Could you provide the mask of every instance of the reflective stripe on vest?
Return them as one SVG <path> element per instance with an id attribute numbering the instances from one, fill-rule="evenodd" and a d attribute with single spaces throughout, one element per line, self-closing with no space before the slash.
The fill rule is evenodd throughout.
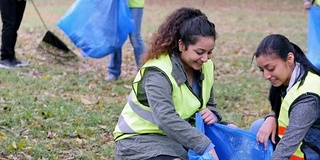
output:
<path id="1" fill-rule="evenodd" d="M 158 59 L 151 60 L 144 65 L 140 70 L 135 79 L 133 83 L 133 90 L 128 97 L 128 101 L 123 110 L 120 116 L 116 127 L 113 133 L 116 141 L 135 135 L 149 133 L 164 134 L 158 127 L 153 120 L 151 110 L 149 106 L 145 106 L 138 101 L 137 98 L 138 83 L 140 82 L 144 74 L 145 69 L 149 67 L 153 67 L 157 68 L 162 71 L 166 75 L 172 86 L 172 98 L 174 105 L 175 109 L 179 116 L 183 119 L 188 119 L 196 112 L 206 107 L 207 102 L 210 98 L 210 93 L 213 86 L 213 64 L 211 60 L 203 64 L 202 68 L 202 72 L 204 75 L 204 79 L 202 82 L 202 98 L 201 100 L 197 98 L 186 84 L 178 85 L 174 78 L 171 74 L 172 70 L 172 63 L 168 55 L 164 55 L 159 57 Z"/>
<path id="2" fill-rule="evenodd" d="M 320 85 L 318 85 L 320 81 L 320 77 L 314 73 L 308 72 L 308 74 L 305 79 L 304 84 L 298 88 L 300 81 L 298 82 L 290 89 L 285 97 L 282 102 L 281 105 L 278 122 L 279 123 L 278 130 L 278 134 L 280 138 L 282 138 L 284 134 L 289 123 L 289 110 L 291 106 L 295 99 L 297 99 L 300 95 L 308 93 L 314 93 L 318 95 L 320 95 Z M 290 160 L 302 160 L 304 159 L 304 155 L 300 148 L 302 144 L 301 142 L 298 148 L 291 157 Z M 316 85 L 309 85 L 311 84 L 318 84 Z"/>
<path id="3" fill-rule="evenodd" d="M 147 121 L 149 121 L 151 123 L 155 124 L 151 115 L 151 111 L 148 111 L 143 109 L 137 105 L 132 101 L 132 93 L 133 95 L 132 91 L 129 95 L 128 101 L 129 105 L 134 112 Z M 119 118 L 119 122 L 121 122 L 118 126 L 120 130 L 121 130 L 126 133 L 134 133 L 134 131 L 125 121 L 122 115 L 120 115 Z"/>

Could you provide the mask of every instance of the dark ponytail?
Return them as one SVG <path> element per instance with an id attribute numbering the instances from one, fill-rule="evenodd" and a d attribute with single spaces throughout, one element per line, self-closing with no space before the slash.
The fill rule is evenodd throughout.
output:
<path id="1" fill-rule="evenodd" d="M 272 84 L 269 91 L 269 100 L 271 107 L 272 111 L 276 112 L 275 113 L 275 116 L 278 117 L 279 117 L 279 114 L 282 101 L 282 97 L 285 96 L 286 93 L 285 92 L 286 87 L 282 86 L 278 87 L 274 87 Z"/>
<path id="2" fill-rule="evenodd" d="M 320 72 L 307 58 L 305 54 L 301 49 L 300 47 L 295 44 L 291 42 L 290 42 L 294 48 L 295 52 L 295 56 L 296 62 L 300 63 L 303 66 L 306 71 L 309 71 L 316 74 L 320 76 Z"/>

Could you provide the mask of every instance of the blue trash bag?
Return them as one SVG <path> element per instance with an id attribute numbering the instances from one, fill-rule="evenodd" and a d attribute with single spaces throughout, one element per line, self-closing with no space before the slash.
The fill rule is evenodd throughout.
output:
<path id="1" fill-rule="evenodd" d="M 188 152 L 189 160 L 214 160 L 213 156 L 208 152 L 205 153 L 201 155 L 199 155 L 192 150 L 189 150 Z"/>
<path id="2" fill-rule="evenodd" d="M 214 160 L 213 156 L 210 153 L 206 152 L 201 155 L 200 155 L 193 151 L 194 150 L 189 149 L 188 152 L 188 154 L 189 160 Z M 196 128 L 200 130 L 201 132 L 205 133 L 205 130 L 204 123 L 201 117 L 200 113 L 196 113 L 196 125 L 195 123 Z"/>
<path id="3" fill-rule="evenodd" d="M 265 150 L 264 145 L 256 143 L 256 134 L 252 132 L 245 130 L 237 128 L 233 128 L 228 126 L 216 123 L 212 125 L 204 125 L 201 115 L 198 112 L 196 115 L 196 127 L 202 131 L 210 138 L 212 142 L 215 146 L 215 150 L 219 158 L 223 160 L 269 160 L 273 152 L 272 144 L 269 140 L 267 150 Z M 202 159 L 201 158 L 202 155 L 195 156 L 193 151 L 189 151 L 189 159 L 192 160 Z M 198 127 L 200 123 L 204 127 Z M 203 159 L 204 160 L 210 160 L 208 159 Z"/>
<path id="4" fill-rule="evenodd" d="M 320 69 L 320 7 L 312 5 L 308 12 L 308 43 L 307 47 L 308 47 L 307 57 L 312 64 L 319 69 Z"/>
<path id="5" fill-rule="evenodd" d="M 114 52 L 122 47 L 127 38 L 128 34 L 134 31 L 134 24 L 128 4 L 127 0 L 77 0 L 68 10 L 58 22 L 57 25 L 70 39 L 81 51 L 84 57 L 97 58 L 101 58 L 109 54 Z"/>

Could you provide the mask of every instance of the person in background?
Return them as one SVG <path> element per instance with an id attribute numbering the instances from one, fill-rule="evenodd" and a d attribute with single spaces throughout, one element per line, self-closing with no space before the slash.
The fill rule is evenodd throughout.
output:
<path id="1" fill-rule="evenodd" d="M 22 20 L 26 5 L 26 0 L 0 0 L 0 7 L 1 17 L 3 25 L 2 24 L 1 49 L 1 53 L 0 68 L 5 68 L 22 67 L 27 65 L 27 63 L 23 62 L 22 62 L 16 58 L 15 49 L 15 47 L 17 39 L 17 32 L 20 26 Z"/>
<path id="2" fill-rule="evenodd" d="M 204 13 L 197 9 L 191 8 L 181 8 L 176 10 L 168 16 L 151 38 L 148 49 L 142 57 L 142 66 L 134 79 L 128 101 L 119 117 L 118 122 L 113 133 L 115 142 L 115 151 L 116 159 L 131 160 L 141 159 L 158 160 L 188 159 L 188 149 L 191 149 L 200 155 L 204 153 L 210 153 L 217 160 L 218 158 L 211 140 L 204 134 L 193 126 L 195 113 L 200 112 L 205 124 L 212 124 L 221 121 L 221 117 L 217 110 L 213 95 L 214 67 L 211 57 L 217 36 L 214 23 L 210 22 Z"/>
<path id="3" fill-rule="evenodd" d="M 145 47 L 144 42 L 141 36 L 141 26 L 143 13 L 143 9 L 145 1 L 146 0 L 129 0 L 129 6 L 132 17 L 134 21 L 135 27 L 135 31 L 129 34 L 130 41 L 132 46 L 133 46 L 135 61 L 136 66 L 139 68 L 140 64 L 140 59 L 141 55 L 145 52 Z M 120 48 L 119 50 L 115 52 L 110 54 L 110 56 L 108 68 L 108 72 L 105 78 L 106 81 L 116 81 L 119 77 L 121 73 L 122 55 L 122 49 Z"/>
<path id="4" fill-rule="evenodd" d="M 260 43 L 254 55 L 258 66 L 266 80 L 270 81 L 271 85 L 269 94 L 269 98 L 272 108 L 272 113 L 267 116 L 264 120 L 258 120 L 261 126 L 257 127 L 257 122 L 252 123 L 256 125 L 250 128 L 257 131 L 257 143 L 263 143 L 266 147 L 269 137 L 276 146 L 271 159 L 274 160 L 304 160 L 316 160 L 320 159 L 320 130 L 320 71 L 312 65 L 303 52 L 297 45 L 289 41 L 285 36 L 277 34 L 273 34 L 264 38 Z M 279 137 L 278 141 L 275 136 Z"/>
<path id="5" fill-rule="evenodd" d="M 311 5 L 315 5 L 320 6 L 320 0 L 304 0 L 304 8 L 308 10 L 311 6 Z"/>

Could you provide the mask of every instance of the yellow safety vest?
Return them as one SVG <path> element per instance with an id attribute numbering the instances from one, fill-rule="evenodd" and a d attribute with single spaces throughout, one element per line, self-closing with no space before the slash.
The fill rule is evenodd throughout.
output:
<path id="1" fill-rule="evenodd" d="M 278 120 L 279 125 L 278 126 L 278 134 L 280 138 L 282 138 L 284 134 L 289 123 L 289 110 L 294 100 L 298 98 L 300 95 L 308 93 L 314 93 L 318 95 L 320 95 L 320 86 L 319 81 L 320 83 L 320 77 L 314 73 L 308 72 L 308 74 L 305 79 L 304 84 L 298 88 L 300 81 L 295 84 L 288 92 L 281 104 L 281 107 Z M 293 154 L 290 159 L 291 160 L 304 160 L 304 154 L 301 150 L 300 148 L 302 143 L 301 142 L 298 148 Z"/>
<path id="2" fill-rule="evenodd" d="M 145 0 L 129 0 L 129 7 L 132 8 L 143 8 L 144 6 Z"/>
<path id="3" fill-rule="evenodd" d="M 113 133 L 116 142 L 117 141 L 132 136 L 142 134 L 152 133 L 164 135 L 163 131 L 159 129 L 157 125 L 154 122 L 152 117 L 151 108 L 142 104 L 137 100 L 137 96 L 138 84 L 143 76 L 146 68 L 150 67 L 154 67 L 159 69 L 164 72 L 170 81 L 172 88 L 172 98 L 176 112 L 178 113 L 181 118 L 186 120 L 193 116 L 196 112 L 205 108 L 208 101 L 209 101 L 210 97 L 211 90 L 213 86 L 214 78 L 213 71 L 214 69 L 212 61 L 210 60 L 203 64 L 202 68 L 202 72 L 204 75 L 204 79 L 202 82 L 201 99 L 195 96 L 194 94 L 186 84 L 178 85 L 175 79 L 171 74 L 172 70 L 172 63 L 170 59 L 169 55 L 164 55 L 156 59 L 151 60 L 144 64 L 136 76 L 133 83 L 133 89 L 128 97 L 128 101 L 123 110 L 120 116 L 117 124 Z"/>

